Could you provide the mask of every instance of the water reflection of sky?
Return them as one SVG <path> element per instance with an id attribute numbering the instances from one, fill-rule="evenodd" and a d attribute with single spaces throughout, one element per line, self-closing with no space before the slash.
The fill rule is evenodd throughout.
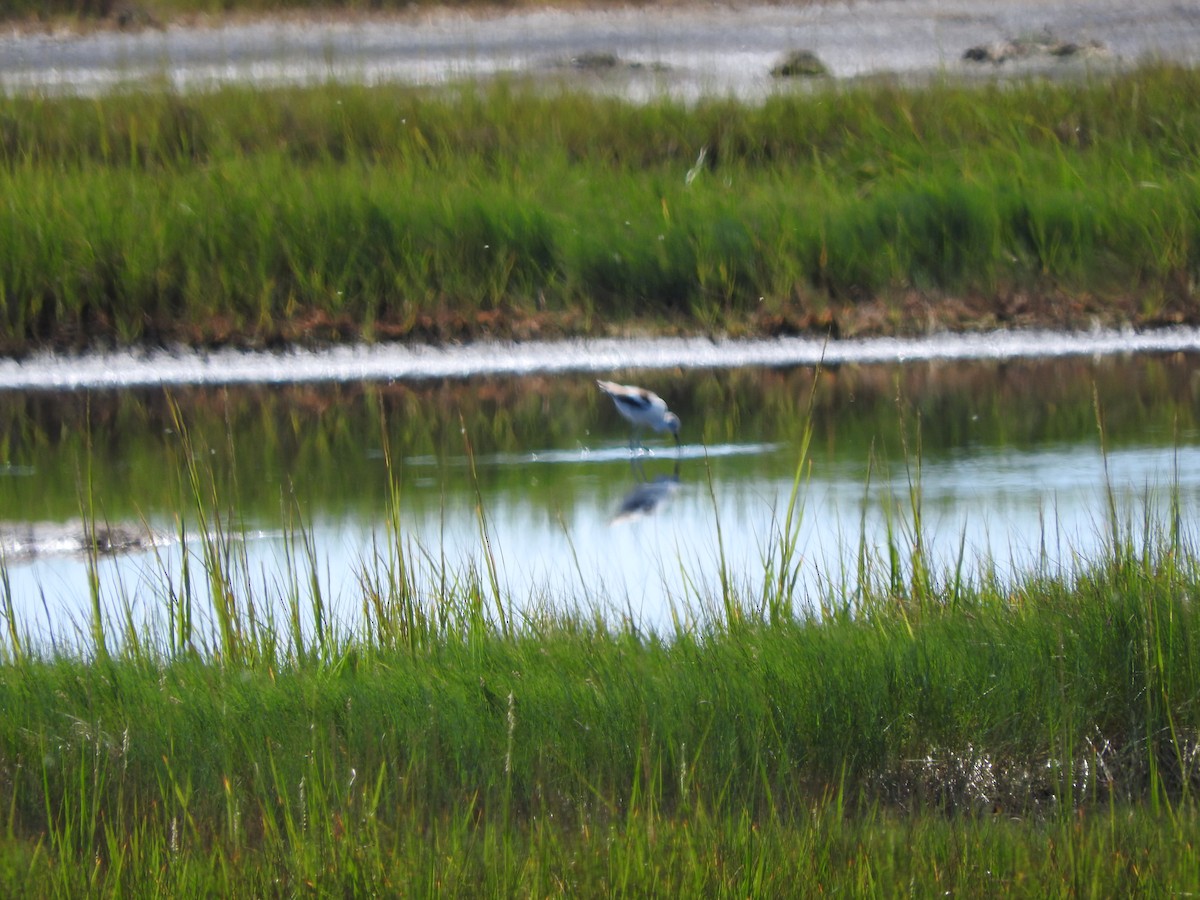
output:
<path id="1" fill-rule="evenodd" d="M 677 343 L 561 345 L 543 362 L 555 375 L 460 377 L 484 359 L 478 352 L 453 362 L 442 351 L 408 357 L 455 369 L 440 382 L 418 375 L 396 387 L 198 388 L 181 395 L 207 448 L 238 446 L 243 489 L 253 484 L 243 539 L 232 543 L 234 593 L 273 610 L 282 631 L 289 596 L 310 616 L 310 575 L 346 631 L 363 629 L 362 579 L 387 574 L 389 546 L 385 466 L 377 417 L 418 426 L 390 431 L 401 491 L 401 540 L 420 595 L 432 604 L 440 584 L 476 579 L 490 595 L 478 511 L 481 507 L 506 610 L 593 609 L 669 631 L 674 621 L 696 621 L 722 606 L 722 573 L 751 607 L 761 593 L 765 562 L 778 557 L 804 422 L 814 430 L 801 488 L 795 545 L 802 561 L 794 606 L 806 610 L 889 574 L 889 540 L 904 568 L 914 552 L 912 487 L 919 484 L 923 547 L 938 580 L 1064 573 L 1100 555 L 1110 538 L 1109 493 L 1136 541 L 1144 519 L 1165 528 L 1174 490 L 1188 530 L 1200 495 L 1200 332 L 1178 330 L 1152 336 L 1159 353 L 1125 354 L 1122 334 L 1038 341 L 1024 334 L 1001 346 L 967 340 L 838 343 L 843 365 L 813 373 L 823 347 L 812 342 Z M 164 593 L 180 590 L 185 552 L 197 592 L 205 590 L 199 542 L 173 540 L 178 502 L 154 482 L 171 480 L 177 441 L 161 435 L 165 414 L 127 387 L 72 395 L 52 390 L 61 378 L 93 380 L 101 368 L 0 364 L 10 447 L 27 450 L 0 461 L 1 526 L 66 514 L 62 486 L 76 477 L 81 442 L 61 438 L 100 421 L 95 483 L 113 491 L 108 508 L 139 509 L 167 539 L 156 549 L 101 561 L 102 601 L 115 622 L 129 605 L 135 619 L 165 625 Z M 86 565 L 78 557 L 56 551 L 25 562 L 4 549 L 13 606 L 33 632 L 87 635 L 90 606 Z M 631 461 L 626 425 L 596 392 L 591 371 L 603 364 L 663 393 L 685 421 L 682 448 L 655 434 Z M 313 551 L 284 539 L 275 491 L 291 482 Z M 347 378 L 346 360 L 391 371 L 397 360 L 355 349 L 331 369 L 308 370 L 318 382 Z M 813 353 L 807 367 L 779 365 L 780 354 Z M 238 377 L 281 365 L 269 355 L 250 363 Z M 198 360 L 188 357 L 171 376 L 193 377 Z M 530 365 L 535 349 L 523 347 L 515 364 Z M 1106 419 L 1103 453 L 1095 407 Z M 734 352 L 742 368 L 717 367 Z M 131 437 L 139 427 L 157 435 L 152 441 Z M 465 431 L 472 431 L 473 461 L 466 455 Z M 678 366 L 681 351 L 699 368 Z"/>
<path id="2" fill-rule="evenodd" d="M 652 513 L 613 524 L 628 489 L 673 476 L 675 461 L 670 451 L 643 458 L 639 468 L 627 467 L 628 455 L 611 448 L 593 455 L 592 468 L 619 466 L 626 476 L 616 480 L 583 467 L 573 479 L 573 489 L 561 507 L 527 500 L 510 489 L 482 495 L 489 544 L 498 565 L 505 606 L 535 611 L 548 606 L 601 610 L 667 630 L 674 619 L 697 620 L 721 605 L 721 561 L 733 586 L 752 598 L 761 587 L 763 560 L 777 545 L 793 481 L 777 474 L 731 478 L 684 451 L 679 484 Z M 1173 489 L 1188 509 L 1200 495 L 1200 447 L 1132 447 L 1101 454 L 1098 448 L 1063 445 L 1023 451 L 1001 450 L 953 454 L 921 465 L 919 485 L 925 553 L 946 581 L 958 566 L 971 579 L 992 571 L 1004 579 L 1021 572 L 1070 573 L 1078 559 L 1095 558 L 1109 538 L 1107 491 L 1110 486 L 1123 518 L 1138 526 L 1148 503 L 1163 523 Z M 853 465 L 815 465 L 803 488 L 797 546 L 803 558 L 797 606 L 813 605 L 830 590 L 855 590 L 863 551 L 877 577 L 887 571 L 889 534 L 907 561 L 913 541 L 909 471 L 875 472 L 869 485 Z M 284 541 L 279 530 L 251 531 L 235 547 L 237 591 L 249 584 L 257 602 L 273 597 L 281 623 L 283 602 L 293 592 L 309 609 L 309 571 L 315 569 L 325 598 L 348 629 L 362 627 L 361 573 L 385 570 L 388 534 L 383 520 L 317 515 L 310 523 L 314 559 Z M 473 568 L 482 583 L 488 583 L 474 499 L 460 496 L 402 519 L 405 550 L 430 599 L 444 563 L 452 581 Z M 80 559 L 48 556 L 8 568 L 18 615 L 38 633 L 48 618 L 61 633 L 87 634 L 86 567 Z M 137 616 L 163 624 L 163 572 L 178 587 L 182 571 L 178 544 L 101 563 L 102 595 L 114 615 L 128 602 Z M 709 447 L 709 458 L 747 452 L 786 457 L 789 450 L 769 445 Z M 527 458 L 496 457 L 486 465 L 535 465 Z M 189 543 L 186 551 L 198 562 L 199 544 Z M 299 585 L 290 580 L 299 563 Z"/>

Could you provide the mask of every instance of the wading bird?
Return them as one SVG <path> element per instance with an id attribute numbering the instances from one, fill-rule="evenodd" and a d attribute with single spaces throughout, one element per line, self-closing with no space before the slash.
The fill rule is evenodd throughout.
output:
<path id="1" fill-rule="evenodd" d="M 680 419 L 669 410 L 665 401 L 656 394 L 640 387 L 620 385 L 610 381 L 598 380 L 596 385 L 612 399 L 619 413 L 633 425 L 630 443 L 631 450 L 637 446 L 639 432 L 644 428 L 650 428 L 656 431 L 670 431 L 674 437 L 678 447 L 680 443 L 679 437 Z"/>

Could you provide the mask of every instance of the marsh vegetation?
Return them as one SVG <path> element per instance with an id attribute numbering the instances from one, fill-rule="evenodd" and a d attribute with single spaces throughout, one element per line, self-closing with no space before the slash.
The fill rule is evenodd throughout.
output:
<path id="1" fill-rule="evenodd" d="M 688 106 L 662 99 L 644 105 L 503 83 L 433 91 L 343 86 L 183 95 L 168 91 L 91 99 L 8 97 L 0 100 L 0 189 L 4 196 L 0 347 L 11 353 L 38 347 L 182 342 L 258 346 L 288 342 L 621 333 L 636 329 L 701 332 L 854 334 L 1005 325 L 1161 324 L 1196 321 L 1199 111 L 1196 73 L 1166 66 L 1079 84 L 941 85 L 914 92 L 883 84 L 835 87 L 812 96 L 780 95 L 754 107 L 715 99 Z"/>

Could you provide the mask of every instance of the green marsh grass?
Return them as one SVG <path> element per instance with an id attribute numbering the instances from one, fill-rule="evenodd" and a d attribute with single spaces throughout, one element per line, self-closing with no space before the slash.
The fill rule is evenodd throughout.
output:
<path id="1" fill-rule="evenodd" d="M 1 886 L 24 895 L 187 893 L 419 893 L 771 895 L 798 889 L 876 893 L 949 891 L 1037 896 L 1187 891 L 1200 887 L 1200 871 L 1183 848 L 1196 840 L 1200 675 L 1199 567 L 1193 538 L 1147 504 L 1141 518 L 1112 507 L 1110 544 L 1098 556 L 1052 576 L 1039 571 L 1010 580 L 939 571 L 921 557 L 919 475 L 886 546 L 861 550 L 895 564 L 861 569 L 824 613 L 789 586 L 790 518 L 802 512 L 802 496 L 784 514 L 760 593 L 726 582 L 724 602 L 699 621 L 662 635 L 588 611 L 588 586 L 546 608 L 486 607 L 495 576 L 465 570 L 406 538 L 404 502 L 389 462 L 386 545 L 362 562 L 363 617 L 337 622 L 324 618 L 317 566 L 298 516 L 281 580 L 251 579 L 237 553 L 238 528 L 181 419 L 179 484 L 207 532 L 192 575 L 161 571 L 163 604 L 210 604 L 189 614 L 211 628 L 134 631 L 105 624 L 50 646 L 31 643 L 8 605 L 0 663 Z M 132 622 L 127 599 L 100 597 L 98 614 Z"/>
<path id="2" fill-rule="evenodd" d="M 231 13 L 266 15 L 294 13 L 358 14 L 411 11 L 414 4 L 409 0 L 235 0 L 140 0 L 133 2 L 118 0 L 11 0 L 0 9 L 0 19 L 21 22 L 74 22 L 84 26 L 110 22 L 124 28 L 160 27 L 172 21 L 200 15 L 220 16 Z M 485 9 L 489 5 L 475 0 L 454 0 L 450 5 L 441 0 L 420 3 L 428 8 L 448 6 Z"/>
<path id="3" fill-rule="evenodd" d="M 1167 322 L 1194 317 L 1200 111 L 1195 71 L 1158 66 L 1086 83 L 991 86 L 845 86 L 814 96 L 779 96 L 753 107 L 714 99 L 690 106 L 659 100 L 644 106 L 570 93 L 548 95 L 505 83 L 437 91 L 331 86 L 258 92 L 237 88 L 196 95 L 155 93 L 94 99 L 7 97 L 0 101 L 0 192 L 8 199 L 0 219 L 0 343 L 11 352 L 46 344 L 381 339 L 604 331 L 619 320 L 694 330 L 829 326 L 822 313 L 883 299 L 902 323 L 903 296 L 1031 296 L 1034 308 L 1060 324 L 1079 324 L 1046 298 L 1073 298 L 1089 316 L 1118 303 L 1118 317 Z M 997 300 L 976 324 L 994 324 L 1015 313 Z"/>

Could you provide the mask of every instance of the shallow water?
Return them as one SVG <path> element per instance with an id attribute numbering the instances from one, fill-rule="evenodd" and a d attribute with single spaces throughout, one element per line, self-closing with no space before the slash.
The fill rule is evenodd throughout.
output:
<path id="1" fill-rule="evenodd" d="M 815 51 L 835 79 L 887 74 L 918 78 L 940 75 L 979 78 L 1080 75 L 1155 58 L 1193 64 L 1200 58 L 1200 17 L 1190 5 L 1167 0 L 1142 0 L 1135 4 L 1095 0 L 1015 0 L 986 4 L 973 0 L 873 0 L 869 2 L 780 5 L 648 5 L 613 9 L 523 10 L 494 15 L 445 10 L 392 18 L 235 23 L 213 28 L 149 28 L 129 33 L 0 35 L 0 90 L 91 94 L 146 83 L 181 90 L 204 90 L 231 83 L 302 84 L 330 82 L 436 84 L 503 73 L 641 99 L 667 94 L 687 99 L 709 94 L 753 99 L 796 86 L 770 77 L 770 70 L 788 51 Z M 1000 64 L 964 62 L 967 48 L 1033 37 L 1100 45 L 1097 51 L 1066 58 L 1042 53 Z M 588 56 L 613 58 L 616 64 L 600 69 L 574 66 L 571 61 Z"/>
<path id="2" fill-rule="evenodd" d="M 1109 492 L 1124 523 L 1139 533 L 1144 515 L 1166 528 L 1173 491 L 1188 530 L 1200 491 L 1200 425 L 1195 414 L 1200 364 L 1193 333 L 1159 334 L 1155 352 L 1088 352 L 1062 338 L 1053 357 L 954 358 L 941 343 L 907 344 L 887 362 L 845 361 L 846 345 L 819 373 L 811 363 L 685 368 L 643 356 L 644 368 L 607 368 L 604 374 L 659 390 L 683 419 L 682 447 L 650 435 L 645 450 L 631 456 L 628 430 L 583 363 L 519 377 L 505 372 L 359 380 L 356 374 L 298 384 L 170 385 L 200 471 L 212 477 L 232 545 L 235 592 L 281 612 L 292 594 L 309 610 L 311 569 L 335 618 L 349 628 L 362 625 L 363 573 L 379 573 L 390 546 L 387 458 L 400 493 L 400 529 L 419 595 L 430 600 L 445 583 L 480 582 L 489 598 L 487 547 L 496 563 L 503 607 L 519 616 L 543 608 L 601 610 L 663 631 L 721 610 L 726 584 L 750 601 L 761 595 L 764 561 L 777 551 L 812 397 L 812 442 L 802 484 L 797 546 L 803 560 L 792 604 L 798 611 L 852 598 L 862 578 L 891 579 L 889 548 L 899 551 L 901 584 L 915 544 L 914 509 L 921 511 L 921 543 L 941 581 L 1070 571 L 1109 542 Z M 180 586 L 185 553 L 196 578 L 201 551 L 187 476 L 187 452 L 162 387 L 32 390 L 13 386 L 0 393 L 0 533 L 17 614 L 30 630 L 66 637 L 88 633 L 87 564 L 77 552 L 81 498 L 89 481 L 97 519 L 118 529 L 150 529 L 158 541 L 100 561 L 103 606 L 118 618 L 124 610 L 160 629 L 166 620 L 165 584 Z M 1112 336 L 1111 350 L 1130 347 L 1133 336 Z M 312 555 L 293 539 L 301 528 Z"/>

